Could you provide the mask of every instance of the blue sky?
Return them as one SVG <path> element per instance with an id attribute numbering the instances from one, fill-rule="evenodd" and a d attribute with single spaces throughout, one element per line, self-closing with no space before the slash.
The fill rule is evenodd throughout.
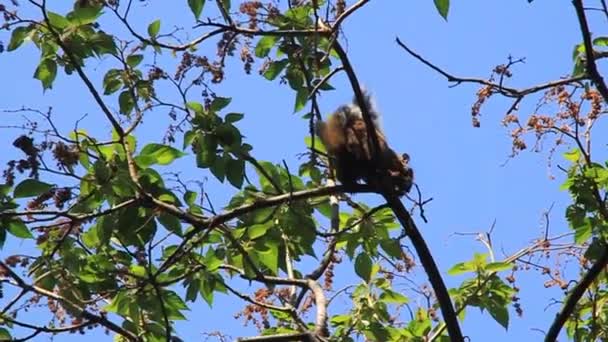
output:
<path id="1" fill-rule="evenodd" d="M 562 215 L 569 196 L 558 189 L 562 180 L 559 169 L 547 167 L 548 150 L 538 153 L 527 151 L 503 165 L 512 151 L 508 131 L 499 122 L 511 102 L 495 97 L 482 108 L 481 129 L 471 126 L 470 108 L 475 99 L 476 86 L 465 84 L 451 88 L 444 78 L 412 58 L 393 42 L 397 36 L 416 51 L 443 68 L 459 76 L 486 78 L 495 65 L 506 62 L 508 56 L 526 57 L 526 63 L 517 65 L 511 86 L 522 87 L 560 78 L 570 72 L 572 48 L 580 39 L 575 13 L 569 2 L 535 1 L 487 1 L 477 0 L 453 2 L 447 23 L 438 15 L 431 0 L 423 1 L 372 1 L 347 21 L 344 27 L 347 39 L 346 47 L 359 78 L 375 95 L 383 115 L 383 127 L 392 146 L 411 155 L 418 182 L 426 196 L 435 199 L 425 207 L 429 223 L 419 225 L 443 273 L 456 263 L 470 259 L 474 252 L 485 252 L 484 247 L 471 236 L 458 236 L 453 233 L 486 231 L 497 220 L 492 237 L 497 258 L 510 254 L 527 245 L 542 232 L 544 211 L 554 203 L 551 213 L 551 235 L 568 230 Z M 216 89 L 219 94 L 233 97 L 229 110 L 247 113 L 240 127 L 257 158 L 280 163 L 284 158 L 293 170 L 297 169 L 297 154 L 305 151 L 303 140 L 307 132 L 307 122 L 292 114 L 294 95 L 287 87 L 266 81 L 254 73 L 250 76 L 243 74 L 239 61 L 233 60 L 225 83 Z M 59 75 L 52 90 L 44 93 L 38 81 L 31 78 L 39 55 L 31 45 L 15 52 L 0 54 L 0 74 L 11 83 L 4 88 L 0 109 L 15 109 L 23 106 L 43 109 L 51 105 L 62 130 L 71 129 L 76 118 L 89 114 L 80 126 L 93 133 L 106 135 L 110 128 L 76 76 Z M 524 316 L 518 319 L 512 309 L 510 326 L 507 332 L 487 315 L 470 308 L 462 325 L 465 334 L 475 341 L 491 338 L 495 341 L 536 340 L 543 336 L 533 329 L 547 329 L 558 307 L 547 308 L 553 298 L 561 298 L 561 292 L 543 288 L 544 279 L 536 271 L 517 274 Z M 210 310 L 205 304 L 196 304 L 189 322 L 178 324 L 179 334 L 187 340 L 200 340 L 200 332 L 227 331 L 234 337 L 255 334 L 253 328 L 242 328 L 242 322 L 233 319 L 241 304 L 232 298 L 218 295 L 216 306 Z M 178 7 L 166 2 L 153 2 L 145 7 L 136 2 L 134 24 L 143 34 L 149 22 L 161 17 L 165 29 L 191 19 L 183 0 Z M 180 161 L 179 168 L 187 179 L 209 178 L 207 189 L 217 205 L 225 203 L 234 192 L 229 186 L 217 184 L 207 172 L 191 166 L 190 161 Z M 325 114 L 353 97 L 343 74 L 332 81 L 337 90 L 323 94 L 320 102 Z M 148 116 L 138 133 L 140 143 L 160 140 L 166 127 L 165 114 L 158 112 L 159 118 Z M 87 67 L 97 85 L 101 85 L 101 76 L 111 63 L 103 60 L 89 60 Z M 4 257 L 29 246 L 10 238 L 0 256 Z M 7 147 L 20 131 L 3 129 L 0 143 Z M 342 268 L 340 283 L 358 282 L 351 270 Z M 2 124 L 22 122 L 20 116 L 2 113 Z M 537 97 L 523 102 L 520 113 L 524 114 L 533 110 Z M 16 156 L 11 148 L 0 156 L 0 166 Z M 449 286 L 457 286 L 464 278 L 444 275 Z M 97 332 L 89 337 L 90 341 L 105 341 L 107 336 Z M 419 268 L 416 279 L 422 282 L 426 279 Z M 80 338 L 63 336 L 57 340 L 68 341 Z M 565 164 L 558 153 L 554 164 Z M 209 41 L 201 50 L 216 48 Z M 162 58 L 175 64 L 166 53 Z M 1 37 L 6 42 L 6 32 Z"/>

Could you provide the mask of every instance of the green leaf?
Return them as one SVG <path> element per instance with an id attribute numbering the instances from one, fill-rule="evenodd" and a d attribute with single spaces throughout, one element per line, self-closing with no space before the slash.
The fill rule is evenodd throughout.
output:
<path id="1" fill-rule="evenodd" d="M 144 57 L 140 54 L 135 54 L 137 55 L 132 55 L 128 56 L 126 61 L 129 66 L 133 68 L 140 64 Z"/>
<path id="2" fill-rule="evenodd" d="M 217 149 L 218 143 L 216 137 L 210 134 L 199 134 L 197 139 L 196 146 L 196 157 L 197 167 L 202 168 L 207 168 L 213 165 L 217 158 Z"/>
<path id="3" fill-rule="evenodd" d="M 98 159 L 93 166 L 93 168 L 95 179 L 97 183 L 102 185 L 108 182 L 110 177 L 110 171 L 105 163 L 102 159 Z"/>
<path id="4" fill-rule="evenodd" d="M 266 233 L 270 228 L 270 226 L 266 224 L 257 224 L 252 226 L 247 229 L 247 234 L 251 240 L 253 240 L 266 234 Z"/>
<path id="5" fill-rule="evenodd" d="M 294 108 L 294 113 L 298 112 L 303 109 L 308 99 L 309 93 L 308 89 L 306 87 L 302 87 L 297 91 L 296 100 Z"/>
<path id="6" fill-rule="evenodd" d="M 87 248 L 96 248 L 100 246 L 101 242 L 98 237 L 97 230 L 99 229 L 97 225 L 94 225 L 93 227 L 81 234 L 82 241 Z"/>
<path id="7" fill-rule="evenodd" d="M 114 39 L 114 37 L 101 31 L 95 33 L 90 39 L 89 45 L 98 57 L 105 54 L 115 54 L 117 49 Z"/>
<path id="8" fill-rule="evenodd" d="M 86 25 L 94 22 L 100 17 L 102 13 L 101 11 L 103 7 L 99 6 L 86 6 L 84 7 L 79 7 L 74 10 L 69 16 L 70 22 L 78 26 Z"/>
<path id="9" fill-rule="evenodd" d="M 122 70 L 116 69 L 110 69 L 104 76 L 103 83 L 104 91 L 104 95 L 109 95 L 119 90 L 122 86 L 122 81 L 121 77 L 122 73 Z"/>
<path id="10" fill-rule="evenodd" d="M 408 302 L 408 298 L 401 294 L 392 290 L 388 289 L 387 289 L 380 295 L 380 299 L 382 302 L 396 304 L 404 304 Z"/>
<path id="11" fill-rule="evenodd" d="M 217 112 L 229 105 L 231 101 L 231 98 L 217 97 L 212 100 L 210 107 L 210 111 Z"/>
<path id="12" fill-rule="evenodd" d="M 437 10 L 442 17 L 446 20 L 448 15 L 449 10 L 450 2 L 449 0 L 434 0 L 434 3 Z"/>
<path id="13" fill-rule="evenodd" d="M 9 341 L 13 340 L 13 339 L 10 333 L 7 329 L 3 328 L 0 328 L 0 341 Z"/>
<path id="14" fill-rule="evenodd" d="M 186 155 L 186 153 L 180 151 L 170 146 L 152 143 L 147 145 L 141 150 L 140 155 L 135 159 L 139 161 L 137 158 L 144 157 L 144 166 L 149 166 L 153 164 L 166 165 L 170 164 L 174 160 L 178 158 L 182 157 Z"/>
<path id="15" fill-rule="evenodd" d="M 268 35 L 270 36 L 265 36 L 260 39 L 257 44 L 255 49 L 255 53 L 256 57 L 261 58 L 268 56 L 269 53 L 279 39 L 279 36 L 272 36 Z"/>
<path id="16" fill-rule="evenodd" d="M 191 101 L 186 104 L 188 108 L 192 110 L 196 113 L 198 114 L 202 114 L 206 112 L 205 111 L 204 108 L 202 104 L 198 102 Z"/>
<path id="17" fill-rule="evenodd" d="M 46 58 L 41 61 L 36 70 L 33 77 L 41 81 L 44 90 L 52 88 L 52 83 L 56 77 L 57 71 L 57 65 L 55 61 L 51 59 Z"/>
<path id="18" fill-rule="evenodd" d="M 278 246 L 273 244 L 266 244 L 264 249 L 258 251 L 256 254 L 262 264 L 263 264 L 271 270 L 273 274 L 277 274 L 278 270 L 278 263 L 279 259 L 278 254 Z"/>
<path id="19" fill-rule="evenodd" d="M 184 135 L 183 142 L 183 146 L 182 148 L 184 151 L 187 147 L 192 145 L 192 144 L 196 138 L 197 134 L 196 132 L 192 130 L 188 130 Z"/>
<path id="20" fill-rule="evenodd" d="M 506 329 L 508 328 L 509 320 L 509 314 L 507 308 L 499 304 L 492 301 L 487 305 L 485 306 L 490 314 L 496 321 L 497 322 Z"/>
<path id="21" fill-rule="evenodd" d="M 402 250 L 399 241 L 395 239 L 385 239 L 387 240 L 382 240 L 380 243 L 381 248 L 391 257 L 396 259 L 401 258 L 402 254 Z"/>
<path id="22" fill-rule="evenodd" d="M 221 0 L 222 4 L 223 4 L 224 8 L 227 12 L 230 12 L 231 4 L 231 0 Z"/>
<path id="23" fill-rule="evenodd" d="M 160 30 L 161 24 L 161 23 L 160 19 L 153 21 L 148 27 L 148 33 L 152 38 L 156 38 Z"/>
<path id="24" fill-rule="evenodd" d="M 47 192 L 53 188 L 53 185 L 39 181 L 35 179 L 26 179 L 17 185 L 14 190 L 13 197 L 18 198 L 32 197 L 40 195 Z"/>
<path id="25" fill-rule="evenodd" d="M 569 161 L 573 163 L 575 163 L 579 161 L 581 157 L 581 154 L 579 149 L 576 148 L 572 150 L 564 153 L 564 158 Z"/>
<path id="26" fill-rule="evenodd" d="M 119 95 L 119 102 L 120 112 L 125 115 L 129 115 L 133 109 L 135 105 L 135 101 L 131 95 L 130 91 L 126 90 Z"/>
<path id="27" fill-rule="evenodd" d="M 196 20 L 198 20 L 202 12 L 203 8 L 205 4 L 205 0 L 188 0 L 188 4 Z"/>
<path id="28" fill-rule="evenodd" d="M 289 62 L 288 59 L 283 59 L 283 60 L 272 62 L 264 72 L 263 75 L 267 80 L 273 80 L 282 72 Z"/>
<path id="29" fill-rule="evenodd" d="M 357 275 L 368 283 L 369 283 L 371 277 L 372 269 L 372 260 L 368 255 L 364 253 L 360 253 L 355 260 L 355 271 Z"/>
<path id="30" fill-rule="evenodd" d="M 111 79 L 106 82 L 104 80 L 104 95 L 109 95 L 121 89 L 122 85 L 122 81 L 119 79 Z"/>
<path id="31" fill-rule="evenodd" d="M 158 217 L 159 222 L 168 230 L 175 234 L 179 236 L 182 236 L 181 222 L 180 221 L 177 217 L 165 213 L 161 213 Z"/>
<path id="32" fill-rule="evenodd" d="M 184 202 L 189 205 L 187 206 L 192 206 L 195 202 L 197 197 L 197 193 L 189 190 L 185 192 L 185 193 L 183 196 Z"/>
<path id="33" fill-rule="evenodd" d="M 604 46 L 604 47 L 608 46 L 608 37 L 604 36 L 600 37 L 598 37 L 593 40 L 593 45 L 600 46 Z"/>
<path id="34" fill-rule="evenodd" d="M 17 220 L 12 220 L 8 222 L 7 229 L 8 232 L 14 236 L 19 238 L 26 239 L 30 239 L 34 237 L 27 227 L 20 219 L 15 219 Z"/>
<path id="35" fill-rule="evenodd" d="M 219 181 L 223 183 L 225 179 L 226 173 L 226 166 L 229 160 L 231 159 L 228 154 L 225 154 L 223 158 L 216 159 L 215 158 L 213 163 L 210 167 L 211 172 Z M 214 158 L 216 157 L 215 152 L 213 152 L 214 154 Z M 217 149 L 217 144 L 216 147 Z"/>
<path id="36" fill-rule="evenodd" d="M 56 28 L 61 30 L 69 25 L 69 21 L 64 17 L 58 14 L 53 12 L 47 11 L 47 16 L 50 24 Z"/>
<path id="37" fill-rule="evenodd" d="M 28 27 L 16 27 L 12 32 L 11 38 L 9 43 L 7 47 L 7 51 L 12 51 L 16 49 L 22 45 L 32 28 Z"/>
<path id="38" fill-rule="evenodd" d="M 225 122 L 229 123 L 233 123 L 241 120 L 244 116 L 244 114 L 240 113 L 230 113 L 225 116 Z"/>
<path id="39" fill-rule="evenodd" d="M 245 173 L 245 164 L 243 160 L 239 160 L 229 159 L 226 166 L 226 177 L 231 184 L 235 187 L 239 189 L 242 187 L 244 179 Z"/>
<path id="40" fill-rule="evenodd" d="M 511 263 L 507 262 L 493 262 L 486 265 L 486 271 L 493 272 L 498 272 L 508 270 L 512 268 L 513 266 Z"/>
<path id="41" fill-rule="evenodd" d="M 218 126 L 214 132 L 222 146 L 237 147 L 241 145 L 242 141 L 242 137 L 240 132 L 234 125 L 230 124 L 223 124 Z"/>
<path id="42" fill-rule="evenodd" d="M 448 274 L 453 276 L 469 272 L 472 272 L 476 270 L 476 269 L 473 263 L 469 262 L 463 262 L 455 265 L 447 272 Z"/>
<path id="43" fill-rule="evenodd" d="M 127 296 L 125 292 L 123 291 L 117 293 L 112 302 L 104 307 L 105 311 L 112 312 L 125 316 L 128 316 L 129 312 L 129 302 L 136 299 L 133 297 Z"/>

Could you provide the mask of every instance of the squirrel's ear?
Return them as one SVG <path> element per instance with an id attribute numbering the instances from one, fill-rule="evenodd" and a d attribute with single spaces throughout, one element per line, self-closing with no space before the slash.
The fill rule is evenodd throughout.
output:
<path id="1" fill-rule="evenodd" d="M 410 157 L 408 153 L 403 153 L 402 156 L 405 162 L 408 163 L 410 161 Z"/>

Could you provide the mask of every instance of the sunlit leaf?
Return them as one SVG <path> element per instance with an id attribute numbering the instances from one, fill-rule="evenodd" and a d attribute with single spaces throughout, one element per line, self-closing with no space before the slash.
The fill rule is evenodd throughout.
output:
<path id="1" fill-rule="evenodd" d="M 156 38 L 160 30 L 161 24 L 161 23 L 160 19 L 153 21 L 148 27 L 148 33 L 152 38 Z"/>
<path id="2" fill-rule="evenodd" d="M 355 271 L 358 276 L 367 282 L 369 282 L 371 277 L 372 269 L 372 260 L 368 255 L 364 253 L 360 253 L 355 260 Z"/>
<path id="3" fill-rule="evenodd" d="M 434 0 L 434 3 L 437 10 L 442 17 L 447 20 L 448 13 L 449 11 L 450 1 L 448 0 Z"/>
<path id="4" fill-rule="evenodd" d="M 198 20 L 201 14 L 204 7 L 205 1 L 206 0 L 188 0 L 188 4 L 192 13 L 193 13 L 194 17 Z"/>

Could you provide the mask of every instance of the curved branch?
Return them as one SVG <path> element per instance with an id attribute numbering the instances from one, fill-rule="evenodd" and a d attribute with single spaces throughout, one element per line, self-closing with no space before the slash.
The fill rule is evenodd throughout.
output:
<path id="1" fill-rule="evenodd" d="M 545 337 L 545 342 L 551 342 L 556 341 L 561 329 L 568 319 L 574 310 L 577 303 L 591 284 L 604 269 L 608 262 L 608 249 L 605 249 L 600 258 L 593 265 L 568 296 L 562 309 L 558 315 L 557 315 Z"/>
<path id="2" fill-rule="evenodd" d="M 582 0 L 572 0 L 576 11 L 585 48 L 585 60 L 586 70 L 588 75 L 596 86 L 605 101 L 608 101 L 608 88 L 603 78 L 599 72 L 595 60 L 594 51 L 589 28 L 585 13 L 585 11 Z"/>
<path id="3" fill-rule="evenodd" d="M 504 96 L 520 99 L 521 97 L 558 86 L 579 82 L 590 78 L 586 75 L 581 75 L 549 82 L 527 88 L 519 89 L 507 87 L 501 84 L 488 81 L 483 79 L 473 78 L 468 78 L 456 76 L 444 70 L 426 59 L 414 51 L 406 45 L 397 37 L 395 42 L 410 55 L 438 73 L 446 78 L 448 82 L 453 82 L 457 85 L 461 83 L 473 83 L 488 86 L 497 91 Z"/>
<path id="4" fill-rule="evenodd" d="M 411 216 L 398 198 L 393 195 L 382 194 L 394 212 L 401 225 L 403 226 L 405 232 L 410 239 L 420 259 L 422 265 L 428 277 L 437 298 L 451 341 L 464 341 L 464 339 L 459 324 L 457 316 L 447 289 L 436 264 L 430 251 Z"/>

